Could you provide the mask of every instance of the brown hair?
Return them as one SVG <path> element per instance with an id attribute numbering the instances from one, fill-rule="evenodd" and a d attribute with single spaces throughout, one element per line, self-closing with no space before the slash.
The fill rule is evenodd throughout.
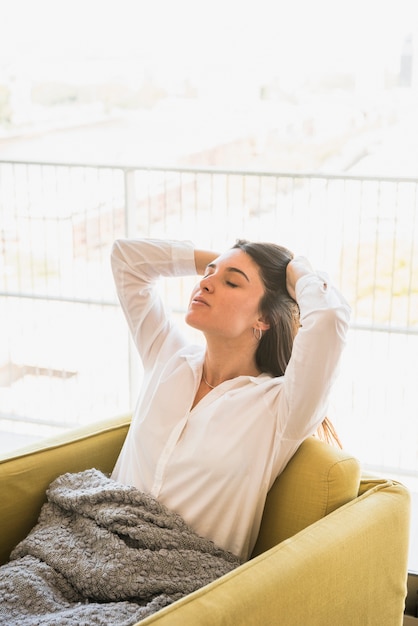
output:
<path id="1" fill-rule="evenodd" d="M 298 304 L 289 294 L 286 287 L 286 269 L 288 264 L 293 258 L 293 253 L 285 247 L 272 243 L 251 242 L 239 239 L 233 247 L 241 250 L 249 255 L 259 268 L 265 291 L 260 303 L 260 311 L 265 320 L 269 325 L 269 329 L 264 332 L 259 342 L 255 355 L 257 367 L 262 371 L 276 377 L 284 375 L 288 363 L 290 359 L 294 340 L 300 325 L 300 317 Z M 342 447 L 336 431 L 328 418 L 324 419 L 317 432 L 319 438 Z"/>

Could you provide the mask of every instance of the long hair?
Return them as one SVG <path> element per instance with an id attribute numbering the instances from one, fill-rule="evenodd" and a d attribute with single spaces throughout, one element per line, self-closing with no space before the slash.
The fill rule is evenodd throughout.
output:
<path id="1" fill-rule="evenodd" d="M 300 326 L 300 314 L 298 304 L 289 294 L 286 287 L 286 269 L 288 264 L 293 258 L 293 253 L 285 247 L 270 243 L 251 242 L 241 239 L 234 244 L 233 248 L 241 250 L 248 254 L 258 266 L 264 287 L 264 294 L 260 302 L 260 312 L 269 327 L 262 335 L 257 348 L 255 357 L 257 366 L 260 371 L 276 377 L 283 376 L 291 356 L 294 339 Z M 316 434 L 321 439 L 329 443 L 333 443 L 341 447 L 341 443 L 335 430 L 329 419 L 325 417 Z"/>

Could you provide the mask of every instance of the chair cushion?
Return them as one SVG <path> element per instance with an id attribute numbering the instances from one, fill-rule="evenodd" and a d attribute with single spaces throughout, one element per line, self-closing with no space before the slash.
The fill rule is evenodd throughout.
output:
<path id="1" fill-rule="evenodd" d="M 312 436 L 303 442 L 282 473 L 276 480 L 269 492 L 266 502 L 259 535 L 253 554 L 254 557 L 293 535 L 358 496 L 360 481 L 360 464 L 354 457 L 345 451 L 325 443 Z"/>

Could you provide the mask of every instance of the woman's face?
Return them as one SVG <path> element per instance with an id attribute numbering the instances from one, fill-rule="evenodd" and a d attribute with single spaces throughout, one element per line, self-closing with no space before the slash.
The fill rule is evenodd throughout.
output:
<path id="1" fill-rule="evenodd" d="M 215 334 L 227 338 L 237 338 L 247 335 L 253 337 L 253 327 L 258 326 L 264 330 L 269 326 L 262 322 L 259 307 L 261 299 L 264 294 L 264 289 L 258 266 L 249 255 L 239 249 L 232 249 L 223 254 L 207 267 L 205 275 L 193 290 L 185 320 L 189 325 L 202 331 L 206 334 Z"/>

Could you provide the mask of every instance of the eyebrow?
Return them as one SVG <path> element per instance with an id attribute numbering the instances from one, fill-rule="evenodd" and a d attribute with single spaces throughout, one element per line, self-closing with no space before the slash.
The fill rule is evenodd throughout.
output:
<path id="1" fill-rule="evenodd" d="M 230 266 L 226 268 L 227 273 L 228 272 L 233 272 L 241 274 L 247 281 L 248 282 L 250 283 L 250 279 L 249 278 L 241 269 L 231 266 Z M 207 265 L 207 268 L 215 269 L 216 268 L 216 264 L 215 263 L 211 263 Z"/>

